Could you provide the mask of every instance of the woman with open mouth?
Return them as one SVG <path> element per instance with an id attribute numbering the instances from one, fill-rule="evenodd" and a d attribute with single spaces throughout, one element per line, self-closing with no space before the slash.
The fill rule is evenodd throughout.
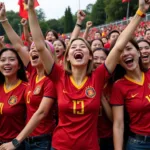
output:
<path id="1" fill-rule="evenodd" d="M 22 131 L 11 141 L 13 142 L 6 143 L 0 146 L 0 150 L 5 149 L 16 149 L 22 142 L 25 138 L 25 148 L 28 150 L 46 149 L 49 150 L 51 149 L 51 137 L 54 129 L 56 125 L 55 120 L 53 116 L 53 108 L 52 108 L 56 98 L 56 93 L 55 88 L 52 82 L 49 78 L 45 76 L 44 69 L 43 65 L 41 60 L 37 49 L 34 43 L 32 43 L 29 52 L 28 51 L 26 46 L 25 46 L 20 38 L 14 31 L 6 18 L 5 6 L 4 3 L 0 3 L 0 20 L 6 20 L 2 22 L 2 24 L 9 38 L 13 45 L 16 49 L 16 52 L 19 54 L 28 73 L 28 87 L 27 85 L 25 94 L 27 111 L 26 116 L 26 125 Z M 50 53 L 54 52 L 54 49 L 51 43 L 47 41 L 44 41 L 44 43 Z"/>
<path id="2" fill-rule="evenodd" d="M 149 69 L 150 67 L 150 44 L 147 40 L 143 39 L 137 41 L 140 51 L 140 55 L 142 63 L 145 69 Z"/>
<path id="3" fill-rule="evenodd" d="M 66 51 L 64 58 L 64 70 L 56 64 L 52 56 L 48 51 L 44 44 L 42 32 L 39 25 L 34 8 L 34 0 L 28 0 L 29 14 L 29 23 L 33 38 L 46 72 L 49 78 L 53 81 L 56 86 L 58 100 L 59 118 L 59 122 L 53 134 L 52 145 L 53 148 L 59 150 L 69 149 L 74 150 L 88 149 L 89 150 L 99 150 L 98 140 L 97 133 L 97 122 L 99 110 L 100 103 L 100 99 L 102 92 L 104 86 L 119 61 L 120 55 L 131 37 L 134 31 L 140 22 L 142 18 L 140 14 L 136 14 L 126 28 L 120 35 L 114 47 L 109 54 L 105 61 L 105 63 L 93 71 L 93 67 L 92 63 L 93 59 L 93 54 L 89 45 L 88 42 L 81 38 L 77 38 L 79 34 L 82 22 L 85 16 L 85 14 L 80 10 L 77 15 L 78 17 L 76 25 L 72 35 L 70 44 Z M 147 6 L 143 0 L 139 0 L 139 8 L 145 12 L 145 6 Z"/>

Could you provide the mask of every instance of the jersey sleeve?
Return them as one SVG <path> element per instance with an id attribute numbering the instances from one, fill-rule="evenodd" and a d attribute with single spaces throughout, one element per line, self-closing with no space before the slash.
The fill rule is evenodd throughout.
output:
<path id="1" fill-rule="evenodd" d="M 119 105 L 117 106 L 121 105 L 124 105 L 124 99 L 123 92 L 121 90 L 121 84 L 118 84 L 118 82 L 115 82 L 112 89 L 112 92 L 110 100 L 110 104 L 113 105 L 117 105 L 115 106 Z"/>
<path id="2" fill-rule="evenodd" d="M 104 87 L 104 86 L 108 81 L 108 80 L 111 76 L 111 75 L 107 69 L 105 65 L 106 64 L 103 64 L 99 66 L 94 72 L 96 80 L 99 84 L 101 84 L 102 87 Z"/>
<path id="3" fill-rule="evenodd" d="M 35 67 L 32 67 L 31 62 L 29 62 L 26 68 L 25 67 L 27 79 L 28 79 L 32 78 L 30 77 L 33 76 L 34 73 L 35 75 L 36 71 Z M 32 75 L 31 76 L 31 74 L 32 74 Z"/>
<path id="4" fill-rule="evenodd" d="M 47 75 L 51 81 L 55 83 L 59 81 L 61 76 L 63 75 L 64 71 L 62 68 L 62 67 L 59 66 L 55 63 L 54 63 L 51 71 L 49 75 Z"/>
<path id="5" fill-rule="evenodd" d="M 48 97 L 54 99 L 56 99 L 56 90 L 54 85 L 52 81 L 47 78 L 47 80 L 44 85 L 44 90 L 43 97 Z"/>

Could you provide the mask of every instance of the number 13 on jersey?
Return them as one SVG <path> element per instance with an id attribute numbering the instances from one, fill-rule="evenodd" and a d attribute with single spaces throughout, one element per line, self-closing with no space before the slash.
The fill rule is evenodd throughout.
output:
<path id="1" fill-rule="evenodd" d="M 83 115 L 84 113 L 84 101 L 82 100 L 74 100 L 72 101 L 73 103 L 73 114 Z"/>

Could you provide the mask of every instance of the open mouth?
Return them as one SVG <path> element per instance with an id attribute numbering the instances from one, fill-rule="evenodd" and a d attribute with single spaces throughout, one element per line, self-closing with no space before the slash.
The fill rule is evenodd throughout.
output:
<path id="1" fill-rule="evenodd" d="M 146 59 L 148 58 L 148 55 L 143 55 L 145 56 L 141 56 L 141 58 Z"/>
<path id="2" fill-rule="evenodd" d="M 133 62 L 133 58 L 129 58 L 124 61 L 127 65 L 131 65 Z"/>
<path id="3" fill-rule="evenodd" d="M 55 50 L 56 54 L 57 53 L 61 52 L 59 50 Z"/>
<path id="4" fill-rule="evenodd" d="M 4 67 L 4 70 L 9 72 L 10 71 L 13 69 L 10 67 Z"/>
<path id="5" fill-rule="evenodd" d="M 83 54 L 81 53 L 76 53 L 75 52 L 74 57 L 76 60 L 81 60 L 83 58 Z"/>
<path id="6" fill-rule="evenodd" d="M 37 55 L 33 55 L 32 58 L 32 60 L 35 60 L 39 58 L 39 56 Z"/>

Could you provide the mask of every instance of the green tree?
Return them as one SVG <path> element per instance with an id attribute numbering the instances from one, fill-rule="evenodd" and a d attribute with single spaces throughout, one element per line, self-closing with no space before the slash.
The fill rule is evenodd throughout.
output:
<path id="1" fill-rule="evenodd" d="M 43 9 L 39 8 L 41 9 L 37 9 L 36 12 L 37 16 L 39 21 L 45 21 L 45 19 L 46 17 L 44 12 Z"/>
<path id="2" fill-rule="evenodd" d="M 123 19 L 121 18 L 126 17 L 127 7 L 127 3 L 122 3 L 122 1 L 120 0 L 104 0 L 105 5 L 105 9 L 107 16 L 107 22 L 111 22 L 113 21 Z M 137 0 L 133 0 L 131 1 L 130 1 L 129 16 L 130 16 L 134 15 L 137 8 L 137 2 L 138 4 Z"/>
<path id="3" fill-rule="evenodd" d="M 71 11 L 70 7 L 68 7 L 65 11 L 64 25 L 64 31 L 65 33 L 69 32 L 73 32 L 72 31 L 74 27 L 73 17 Z"/>
<path id="4" fill-rule="evenodd" d="M 104 24 L 106 20 L 106 16 L 105 9 L 104 0 L 97 0 L 95 4 L 93 6 L 91 14 L 91 20 L 93 23 L 93 25 L 97 25 Z"/>

